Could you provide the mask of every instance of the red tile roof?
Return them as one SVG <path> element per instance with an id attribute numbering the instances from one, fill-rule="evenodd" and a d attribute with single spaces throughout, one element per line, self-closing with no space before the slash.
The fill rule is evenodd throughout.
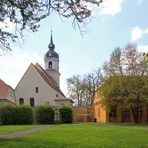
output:
<path id="1" fill-rule="evenodd" d="M 0 99 L 3 99 L 7 97 L 8 90 L 10 86 L 6 84 L 3 80 L 0 79 Z"/>

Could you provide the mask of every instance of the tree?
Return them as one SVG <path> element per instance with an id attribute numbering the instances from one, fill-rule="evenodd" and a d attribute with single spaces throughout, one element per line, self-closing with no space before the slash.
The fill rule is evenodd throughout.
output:
<path id="1" fill-rule="evenodd" d="M 86 75 L 84 75 L 83 82 L 82 87 L 83 85 L 83 91 L 84 89 L 83 93 L 83 97 L 85 97 L 85 101 L 87 105 L 92 105 L 94 100 L 95 94 L 95 92 L 97 88 L 101 83 L 101 76 L 100 69 L 96 71 L 88 74 Z"/>
<path id="2" fill-rule="evenodd" d="M 68 79 L 67 78 L 68 90 L 68 94 L 70 98 L 72 98 L 75 103 L 75 105 L 81 106 L 88 105 L 92 105 L 94 100 L 95 92 L 98 86 L 100 85 L 101 81 L 101 76 L 100 69 L 91 73 L 87 73 L 89 74 L 85 75 L 82 77 L 79 75 L 75 75 Z"/>
<path id="3" fill-rule="evenodd" d="M 99 4 L 103 1 L 101 0 L 99 1 L 97 0 L 49 0 L 1 0 L 0 3 L 0 48 L 4 50 L 10 50 L 11 48 L 10 43 L 12 42 L 16 42 L 18 37 L 21 36 L 22 38 L 23 34 L 24 29 L 25 30 L 29 30 L 33 32 L 37 31 L 40 25 L 39 24 L 40 21 L 45 18 L 51 14 L 51 12 L 57 12 L 60 16 L 68 18 L 73 18 L 73 26 L 77 25 L 81 30 L 79 23 L 84 24 L 85 24 L 87 19 L 91 16 L 91 11 L 89 8 L 89 4 L 93 4 L 99 6 Z M 15 25 L 15 32 L 8 31 L 7 29 L 9 25 L 9 23 L 11 23 Z"/>
<path id="4" fill-rule="evenodd" d="M 80 75 L 76 75 L 72 76 L 72 77 L 67 79 L 68 90 L 68 94 L 71 99 L 73 99 L 73 100 L 75 103 L 75 105 L 80 106 L 82 105 L 82 94 L 83 90 L 82 89 L 82 79 Z"/>
<path id="5" fill-rule="evenodd" d="M 146 54 L 146 52 L 142 55 L 144 56 L 144 60 L 146 67 L 146 73 L 148 76 L 148 51 Z"/>
<path id="6" fill-rule="evenodd" d="M 102 101 L 104 105 L 108 108 L 115 106 L 128 107 L 131 109 L 135 122 L 138 122 L 139 115 L 138 111 L 142 102 L 146 102 L 146 98 L 148 90 L 148 80 L 146 70 L 147 72 L 147 63 L 145 62 L 145 58 L 142 53 L 138 52 L 137 50 L 137 46 L 134 44 L 129 43 L 123 49 L 119 47 L 115 48 L 115 49 L 111 55 L 109 61 L 105 63 L 103 67 L 104 73 L 104 82 L 102 86 L 101 85 L 102 92 L 103 90 L 102 96 L 104 96 Z"/>
<path id="7" fill-rule="evenodd" d="M 146 74 L 146 66 L 147 66 L 144 61 L 143 53 L 138 52 L 137 50 L 137 46 L 134 44 L 129 44 L 125 46 L 126 47 L 122 49 L 119 47 L 115 48 L 115 49 L 111 55 L 110 59 L 107 63 L 106 61 L 103 67 L 104 73 L 108 79 L 109 76 L 120 76 L 127 75 L 138 76 L 142 76 Z"/>
<path id="8" fill-rule="evenodd" d="M 111 55 L 109 62 L 105 62 L 103 66 L 104 72 L 105 70 L 106 75 L 110 75 L 108 76 L 112 75 L 114 76 L 119 75 L 123 75 L 123 69 L 122 56 L 122 52 L 120 47 L 119 47 L 115 48 L 115 49 Z"/>
<path id="9" fill-rule="evenodd" d="M 101 87 L 100 89 L 102 93 L 101 93 L 103 98 L 102 100 L 102 104 L 103 104 L 108 108 L 115 107 L 115 106 L 121 109 L 123 109 L 127 108 L 131 110 L 135 123 L 138 123 L 141 112 L 142 106 L 147 104 L 148 102 L 148 76 L 113 76 L 109 78 L 108 78 Z"/>
<path id="10" fill-rule="evenodd" d="M 146 54 L 146 51 L 143 55 L 146 63 L 148 63 L 148 51 Z"/>

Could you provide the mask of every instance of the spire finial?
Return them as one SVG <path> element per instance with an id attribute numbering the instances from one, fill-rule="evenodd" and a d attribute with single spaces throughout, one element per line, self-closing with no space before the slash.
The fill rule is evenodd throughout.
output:
<path id="1" fill-rule="evenodd" d="M 48 47 L 50 50 L 54 50 L 55 48 L 55 44 L 54 46 L 52 35 L 52 28 L 51 31 L 51 36 L 50 43 Z"/>

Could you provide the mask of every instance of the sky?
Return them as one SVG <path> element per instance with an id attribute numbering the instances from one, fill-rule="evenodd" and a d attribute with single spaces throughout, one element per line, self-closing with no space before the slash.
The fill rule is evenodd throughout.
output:
<path id="1" fill-rule="evenodd" d="M 71 77 L 77 74 L 83 75 L 98 69 L 102 67 L 103 63 L 108 60 L 115 47 L 119 47 L 123 48 L 128 43 L 136 43 L 137 47 L 140 52 L 148 52 L 148 0 L 105 0 L 98 8 L 91 8 L 93 11 L 91 21 L 87 26 L 88 31 L 82 36 L 79 30 L 72 27 L 71 19 L 61 19 L 57 14 L 52 14 L 46 19 L 41 22 L 41 26 L 38 32 L 34 33 L 29 32 L 25 32 L 23 41 L 20 46 L 14 46 L 12 51 L 0 57 L 0 79 L 4 80 L 8 84 L 14 88 L 15 88 L 18 83 L 28 67 L 32 63 L 39 63 L 44 69 L 44 55 L 48 50 L 48 44 L 50 43 L 51 29 L 53 34 L 53 41 L 55 45 L 55 51 L 59 53 L 60 61 L 60 71 L 61 75 L 60 80 L 60 86 L 62 91 L 67 95 L 67 88 L 66 79 Z M 8 29 L 13 29 L 14 25 L 10 23 Z M 3 23 L 0 23 L 0 27 L 2 27 Z"/>

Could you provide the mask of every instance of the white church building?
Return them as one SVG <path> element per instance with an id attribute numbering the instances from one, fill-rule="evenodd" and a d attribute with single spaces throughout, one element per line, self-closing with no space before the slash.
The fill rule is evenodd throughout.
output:
<path id="1" fill-rule="evenodd" d="M 31 63 L 30 65 L 19 82 L 15 89 L 16 104 L 19 105 L 26 104 L 24 105 L 37 106 L 46 103 L 48 103 L 52 105 L 53 106 L 58 107 L 62 105 L 72 105 L 72 100 L 71 100 L 67 98 L 66 97 L 60 89 L 60 81 L 59 62 L 59 56 L 55 50 L 55 46 L 53 42 L 52 35 L 51 33 L 51 38 L 49 46 L 48 45 L 49 50 L 45 53 L 44 57 L 45 69 L 43 69 L 37 62 L 35 65 Z"/>

